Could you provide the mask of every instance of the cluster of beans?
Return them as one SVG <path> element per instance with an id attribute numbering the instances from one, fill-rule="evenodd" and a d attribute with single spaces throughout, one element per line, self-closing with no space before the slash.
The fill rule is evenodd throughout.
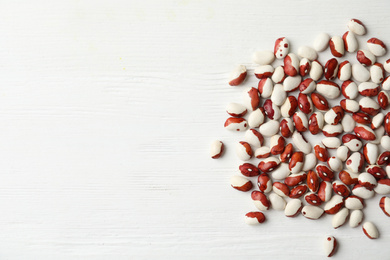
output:
<path id="1" fill-rule="evenodd" d="M 348 31 L 341 37 L 322 33 L 317 36 L 312 47 L 308 46 L 299 47 L 297 54 L 291 53 L 289 40 L 284 37 L 277 39 L 273 51 L 259 51 L 254 53 L 253 60 L 258 66 L 254 70 L 254 76 L 259 79 L 258 86 L 245 90 L 243 104 L 231 103 L 225 108 L 230 116 L 225 123 L 225 128 L 234 131 L 245 131 L 244 141 L 237 142 L 236 153 L 240 160 L 247 161 L 254 157 L 261 160 L 257 166 L 247 162 L 239 166 L 240 175 L 231 177 L 231 187 L 246 193 L 254 187 L 251 178 L 255 178 L 258 189 L 252 191 L 251 198 L 258 211 L 249 212 L 244 216 L 247 224 L 259 224 L 264 222 L 266 218 L 263 212 L 271 209 L 283 211 L 287 217 L 294 217 L 300 214 L 309 219 L 319 219 L 324 213 L 333 215 L 332 224 L 335 229 L 344 225 L 349 217 L 349 226 L 358 227 L 363 221 L 363 209 L 366 201 L 377 194 L 384 195 L 390 194 L 390 112 L 386 113 L 389 104 L 390 76 L 386 77 L 385 72 L 390 73 L 390 58 L 382 64 L 377 61 L 378 57 L 384 56 L 387 52 L 385 44 L 377 38 L 368 39 L 365 46 L 360 46 L 356 38 L 366 34 L 366 28 L 358 19 L 351 19 L 348 23 Z M 231 74 L 229 85 L 234 86 L 242 85 L 247 77 L 247 68 L 241 64 Z M 362 226 L 363 233 L 372 240 L 379 237 L 378 228 L 371 222 L 365 222 Z M 211 157 L 217 159 L 223 154 L 224 144 L 217 140 L 211 144 Z M 330 236 L 325 238 L 325 249 L 328 256 L 333 255 L 337 243 L 335 238 Z M 390 197 L 383 196 L 380 200 L 379 206 L 387 216 L 390 216 Z M 329 48 L 333 57 L 323 65 L 317 59 L 319 53 Z M 322 143 L 312 144 L 305 139 L 306 134 L 323 135 Z M 340 60 L 346 52 L 356 53 L 356 61 Z M 276 58 L 283 61 L 283 65 L 272 66 Z"/>

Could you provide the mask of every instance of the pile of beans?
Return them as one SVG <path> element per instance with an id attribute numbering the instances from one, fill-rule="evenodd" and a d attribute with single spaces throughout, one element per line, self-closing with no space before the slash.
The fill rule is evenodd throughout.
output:
<path id="1" fill-rule="evenodd" d="M 325 214 L 333 215 L 332 226 L 337 228 L 345 224 L 348 218 L 350 227 L 358 227 L 363 221 L 365 201 L 377 195 L 390 195 L 390 112 L 386 113 L 389 105 L 390 76 L 386 77 L 385 72 L 390 73 L 390 58 L 382 64 L 376 60 L 387 53 L 385 44 L 378 38 L 367 39 L 365 46 L 359 46 L 357 38 L 366 34 L 366 29 L 362 22 L 352 18 L 348 23 L 348 31 L 341 37 L 322 33 L 317 36 L 312 46 L 299 47 L 297 54 L 291 53 L 289 40 L 284 37 L 277 39 L 273 51 L 258 51 L 253 54 L 253 62 L 258 65 L 254 70 L 254 76 L 259 79 L 258 86 L 245 90 L 243 104 L 229 103 L 226 110 L 230 116 L 223 125 L 227 130 L 245 132 L 244 141 L 239 141 L 236 146 L 236 153 L 240 160 L 247 161 L 255 157 L 261 161 L 256 165 L 246 162 L 239 166 L 240 175 L 233 176 L 229 182 L 234 189 L 244 192 L 251 191 L 256 183 L 257 187 L 250 195 L 257 210 L 245 215 L 246 224 L 262 224 L 266 219 L 264 212 L 271 208 L 282 211 L 288 217 L 294 217 L 301 213 L 304 217 L 314 220 Z M 243 85 L 248 75 L 245 65 L 240 65 L 231 74 L 229 82 L 231 86 Z M 379 237 L 378 228 L 371 222 L 366 222 L 362 224 L 362 232 L 371 240 Z M 327 236 L 324 245 L 326 255 L 330 256 L 334 254 L 337 243 L 335 237 Z M 211 144 L 211 157 L 217 159 L 223 154 L 224 144 L 217 140 Z M 380 200 L 379 206 L 387 216 L 390 216 L 390 197 L 383 196 Z M 333 57 L 323 65 L 317 60 L 318 54 L 329 48 Z M 305 135 L 324 135 L 321 143 L 315 144 L 306 141 Z M 347 52 L 356 54 L 356 61 L 340 60 Z M 278 60 L 283 61 L 283 65 L 271 65 Z"/>

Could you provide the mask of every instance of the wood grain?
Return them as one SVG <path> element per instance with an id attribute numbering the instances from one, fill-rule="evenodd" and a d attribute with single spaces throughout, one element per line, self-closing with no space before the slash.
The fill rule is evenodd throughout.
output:
<path id="1" fill-rule="evenodd" d="M 267 211 L 267 222 L 258 227 L 247 227 L 243 221 L 244 214 L 255 209 L 248 194 L 239 193 L 229 187 L 228 181 L 240 163 L 234 154 L 234 144 L 243 136 L 225 131 L 222 126 L 226 116 L 224 109 L 228 102 L 241 102 L 242 89 L 227 86 L 227 74 L 236 64 L 245 64 L 252 70 L 251 57 L 252 51 L 272 48 L 275 39 L 284 35 L 291 40 L 295 52 L 300 45 L 310 45 L 317 33 L 325 31 L 333 35 L 343 35 L 349 18 L 360 18 L 370 30 L 366 37 L 379 36 L 385 43 L 390 43 L 387 1 L 256 1 L 120 1 L 3 1 L 0 5 L 0 148 L 1 179 L 0 184 L 0 259 L 290 259 L 322 259 L 322 237 L 332 233 L 341 243 L 336 259 L 387 259 L 390 252 L 388 246 L 390 230 L 387 217 L 378 208 L 379 197 L 370 200 L 365 211 L 367 220 L 376 222 L 382 236 L 376 241 L 368 240 L 359 228 L 342 227 L 336 230 L 331 229 L 330 217 L 311 222 L 303 218 L 287 219 L 279 212 Z M 227 144 L 226 155 L 218 161 L 208 158 L 209 142 L 219 138 Z M 249 87 L 257 82 L 253 78 L 246 83 Z"/>

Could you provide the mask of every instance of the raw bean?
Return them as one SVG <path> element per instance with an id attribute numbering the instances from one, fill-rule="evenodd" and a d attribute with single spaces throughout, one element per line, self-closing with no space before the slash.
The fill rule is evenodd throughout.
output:
<path id="1" fill-rule="evenodd" d="M 334 172 L 329 168 L 325 165 L 317 165 L 316 168 L 316 170 L 320 178 L 324 181 L 329 181 L 327 182 L 333 181 L 334 177 Z"/>
<path id="2" fill-rule="evenodd" d="M 374 189 L 377 185 L 377 182 L 373 175 L 370 174 L 366 172 L 362 172 L 364 173 L 359 174 L 358 181 L 360 185 L 365 187 L 366 188 L 370 190 Z"/>
<path id="3" fill-rule="evenodd" d="M 250 111 L 252 111 L 258 108 L 260 103 L 260 95 L 257 89 L 252 87 L 252 88 L 247 91 L 244 92 L 244 103 L 247 108 L 249 108 Z"/>
<path id="4" fill-rule="evenodd" d="M 341 124 L 334 125 L 330 125 L 328 124 L 324 126 L 322 130 L 323 134 L 327 137 L 335 137 L 339 135 L 343 132 L 343 128 Z"/>
<path id="5" fill-rule="evenodd" d="M 309 219 L 315 220 L 318 219 L 323 215 L 324 211 L 322 208 L 316 206 L 308 205 L 306 206 L 304 206 L 301 211 L 303 216 L 304 216 Z"/>
<path id="6" fill-rule="evenodd" d="M 355 173 L 361 172 L 362 169 L 364 164 L 364 159 L 363 155 L 359 152 L 355 152 L 347 159 L 346 164 L 347 169 Z"/>
<path id="7" fill-rule="evenodd" d="M 305 201 L 309 204 L 315 206 L 320 206 L 322 203 L 321 199 L 319 197 L 316 193 L 312 192 L 311 193 L 307 193 L 304 198 L 305 198 Z"/>
<path id="8" fill-rule="evenodd" d="M 246 192 L 252 189 L 253 185 L 251 181 L 241 176 L 235 175 L 237 176 L 232 176 L 230 180 L 230 183 L 232 187 L 240 191 Z"/>
<path id="9" fill-rule="evenodd" d="M 285 139 L 281 136 L 279 135 L 275 135 L 271 137 L 270 142 L 270 150 L 271 154 L 275 155 L 279 155 L 280 154 L 284 151 L 285 145 Z"/>
<path id="10" fill-rule="evenodd" d="M 377 98 L 379 106 L 384 110 L 386 110 L 388 108 L 390 100 L 390 98 L 387 92 L 383 90 L 381 91 L 380 91 Z"/>
<path id="11" fill-rule="evenodd" d="M 303 58 L 300 62 L 299 72 L 300 76 L 302 76 L 303 77 L 308 75 L 310 71 L 311 64 L 310 62 L 307 58 Z"/>
<path id="12" fill-rule="evenodd" d="M 390 150 L 390 137 L 388 136 L 384 136 L 381 138 L 381 142 L 380 143 L 382 147 L 386 150 Z"/>
<path id="13" fill-rule="evenodd" d="M 311 170 L 310 169 L 307 175 L 307 182 L 306 180 L 309 189 L 313 192 L 317 192 L 319 187 L 320 181 L 320 180 L 316 172 Z"/>
<path id="14" fill-rule="evenodd" d="M 354 130 L 355 134 L 360 138 L 367 141 L 371 141 L 376 139 L 376 135 L 373 131 L 372 129 L 367 126 L 359 124 L 354 128 Z"/>
<path id="15" fill-rule="evenodd" d="M 260 133 L 264 136 L 269 137 L 275 135 L 278 131 L 280 126 L 278 121 L 275 120 L 271 120 L 261 125 L 259 128 Z"/>
<path id="16" fill-rule="evenodd" d="M 262 98 L 267 98 L 271 97 L 272 91 L 273 93 L 274 85 L 274 84 L 270 78 L 263 78 L 265 79 L 261 79 L 258 84 L 258 90 Z"/>
<path id="17" fill-rule="evenodd" d="M 374 189 L 374 191 L 378 194 L 384 195 L 386 194 L 390 194 L 390 179 L 382 179 L 377 182 L 377 186 Z"/>
<path id="18" fill-rule="evenodd" d="M 234 69 L 230 74 L 229 81 L 229 85 L 233 86 L 237 86 L 241 84 L 245 79 L 247 75 L 247 70 L 245 66 L 244 65 L 240 65 Z"/>
<path id="19" fill-rule="evenodd" d="M 341 87 L 341 91 L 344 97 L 345 97 L 348 99 L 354 99 L 358 96 L 359 92 L 358 91 L 358 87 L 356 83 L 351 80 L 346 80 L 348 81 L 344 81 Z"/>
<path id="20" fill-rule="evenodd" d="M 284 150 L 280 155 L 280 161 L 283 162 L 287 163 L 289 162 L 291 157 L 293 153 L 293 146 L 290 142 L 289 144 L 287 144 Z"/>
<path id="21" fill-rule="evenodd" d="M 359 111 L 360 107 L 359 108 L 359 103 L 357 101 L 349 99 L 344 99 L 340 101 L 340 104 L 344 111 L 345 110 L 346 112 L 353 113 Z"/>
<path id="22" fill-rule="evenodd" d="M 385 70 L 389 73 L 390 73 L 390 59 L 389 59 L 385 61 L 383 65 Z"/>
<path id="23" fill-rule="evenodd" d="M 367 163 L 371 165 L 372 165 L 376 163 L 379 155 L 379 149 L 377 145 L 369 143 L 368 143 L 364 145 L 363 150 L 363 154 Z"/>
<path id="24" fill-rule="evenodd" d="M 310 78 L 306 78 L 308 79 L 303 80 L 299 86 L 299 91 L 303 94 L 309 94 L 315 91 L 316 88 L 316 84 L 314 80 Z"/>
<path id="25" fill-rule="evenodd" d="M 355 112 L 357 113 L 353 113 L 352 116 L 355 122 L 359 124 L 370 125 L 371 123 L 371 119 L 368 114 L 367 114 L 363 112 Z"/>
<path id="26" fill-rule="evenodd" d="M 349 148 L 352 152 L 356 152 L 360 150 L 361 149 L 363 145 L 359 138 L 356 135 L 352 134 L 345 134 L 342 138 L 342 140 L 343 144 Z"/>
<path id="27" fill-rule="evenodd" d="M 298 49 L 298 55 L 303 58 L 305 58 L 311 61 L 317 59 L 317 52 L 312 48 L 308 46 L 303 46 Z"/>
<path id="28" fill-rule="evenodd" d="M 220 140 L 216 140 L 212 142 L 211 146 L 210 155 L 212 159 L 216 159 L 220 158 L 224 150 L 224 146 L 223 142 L 219 141 Z"/>
<path id="29" fill-rule="evenodd" d="M 343 197 L 348 197 L 350 194 L 350 189 L 342 182 L 338 180 L 337 180 L 332 183 L 333 191 L 337 194 Z"/>
<path id="30" fill-rule="evenodd" d="M 250 212 L 245 215 L 245 220 L 246 224 L 251 225 L 255 225 L 263 223 L 265 220 L 266 219 L 263 213 L 261 212 Z"/>
<path id="31" fill-rule="evenodd" d="M 326 138 L 322 139 L 322 144 L 323 142 L 324 146 L 330 149 L 337 149 L 341 144 L 341 140 L 339 138 L 335 137 L 324 137 Z"/>
<path id="32" fill-rule="evenodd" d="M 269 198 L 272 208 L 276 210 L 284 210 L 286 206 L 287 203 L 286 202 L 283 198 L 275 193 L 271 193 L 269 196 Z"/>
<path id="33" fill-rule="evenodd" d="M 316 88 L 316 89 L 320 94 L 329 99 L 333 99 L 337 98 L 340 94 L 340 87 L 335 83 L 331 81 L 323 80 L 319 82 L 318 81 Z"/>
<path id="34" fill-rule="evenodd" d="M 292 174 L 294 174 L 299 173 L 302 169 L 304 162 L 304 154 L 301 152 L 294 152 L 289 163 L 289 168 Z"/>
<path id="35" fill-rule="evenodd" d="M 376 102 L 372 99 L 368 97 L 362 97 L 364 98 L 360 99 L 359 104 L 361 111 L 373 116 L 374 116 L 379 112 L 380 108 L 377 102 Z"/>
<path id="36" fill-rule="evenodd" d="M 318 110 L 323 111 L 327 111 L 329 109 L 329 105 L 328 102 L 325 97 L 324 98 L 321 94 L 315 93 L 311 93 L 311 96 L 313 104 Z"/>
<path id="37" fill-rule="evenodd" d="M 384 151 L 384 152 L 380 154 L 377 160 L 377 164 L 381 166 L 386 164 L 386 165 L 390 163 L 390 151 Z"/>
<path id="38" fill-rule="evenodd" d="M 325 63 L 324 72 L 325 78 L 328 80 L 332 80 L 336 78 L 338 71 L 339 65 L 337 59 L 333 58 L 329 60 L 328 60 L 326 64 Z"/>
<path id="39" fill-rule="evenodd" d="M 340 146 L 337 150 L 336 155 L 336 157 L 340 159 L 340 160 L 344 162 L 345 161 L 346 161 L 349 156 L 349 151 L 348 147 L 344 146 Z"/>
<path id="40" fill-rule="evenodd" d="M 363 96 L 369 96 L 369 97 L 378 95 L 379 91 L 379 87 L 380 88 L 378 84 L 371 82 L 363 82 L 359 84 L 358 89 L 359 93 Z"/>
<path id="41" fill-rule="evenodd" d="M 375 83 L 379 84 L 383 81 L 385 77 L 385 73 L 384 70 L 383 65 L 379 63 L 375 63 L 375 64 L 371 66 L 370 71 L 371 80 Z"/>
<path id="42" fill-rule="evenodd" d="M 386 54 L 386 45 L 380 40 L 376 38 L 370 38 L 367 42 L 367 46 L 370 51 L 376 56 L 382 56 Z"/>
<path id="43" fill-rule="evenodd" d="M 381 126 L 384 120 L 385 115 L 382 113 L 378 113 L 377 115 L 372 118 L 371 127 L 373 129 L 375 129 Z"/>
<path id="44" fill-rule="evenodd" d="M 364 233 L 368 238 L 373 239 L 377 239 L 379 237 L 379 233 L 378 230 L 375 225 L 371 222 L 365 222 L 362 227 Z"/>
<path id="45" fill-rule="evenodd" d="M 327 162 L 332 171 L 338 171 L 342 170 L 343 166 L 343 164 L 341 160 L 340 159 L 333 156 L 334 157 L 330 157 Z"/>
<path id="46" fill-rule="evenodd" d="M 324 251 L 326 256 L 329 257 L 333 256 L 335 254 L 337 247 L 337 240 L 332 236 L 328 236 L 324 241 Z"/>
<path id="47" fill-rule="evenodd" d="M 234 117 L 240 117 L 244 116 L 247 112 L 247 109 L 243 105 L 236 103 L 230 103 L 226 108 L 226 112 L 230 115 Z"/>
<path id="48" fill-rule="evenodd" d="M 287 38 L 283 37 L 280 37 L 282 38 L 278 38 L 275 42 L 274 49 L 274 54 L 277 59 L 282 59 L 286 57 L 289 52 L 290 48 L 290 44 Z"/>
<path id="49" fill-rule="evenodd" d="M 258 108 L 255 110 L 249 115 L 248 120 L 249 127 L 253 128 L 257 128 L 264 123 L 265 117 L 265 113 L 263 108 Z"/>
<path id="50" fill-rule="evenodd" d="M 286 92 L 290 92 L 294 91 L 298 89 L 302 79 L 300 75 L 295 75 L 297 76 L 287 76 L 284 81 L 283 83 L 283 87 Z"/>
<path id="51" fill-rule="evenodd" d="M 236 149 L 236 153 L 239 159 L 243 161 L 246 161 L 252 158 L 253 154 L 253 152 L 250 145 L 246 142 L 241 141 L 237 144 Z"/>
<path id="52" fill-rule="evenodd" d="M 295 145 L 298 149 L 299 150 L 306 154 L 310 153 L 312 151 L 312 147 L 310 143 L 306 141 L 302 134 L 297 131 L 295 131 L 292 136 L 292 140 Z"/>
<path id="53" fill-rule="evenodd" d="M 274 87 L 273 94 L 272 92 L 271 98 L 272 102 L 276 105 L 279 106 L 284 105 L 282 104 L 286 101 L 287 95 L 287 94 L 284 90 L 284 88 L 282 84 L 276 84 Z"/>
<path id="54" fill-rule="evenodd" d="M 254 204 L 256 207 L 257 208 L 262 211 L 268 210 L 270 206 L 270 203 L 268 199 L 264 193 L 254 190 L 256 191 L 252 191 L 251 196 L 252 199 Z"/>
<path id="55" fill-rule="evenodd" d="M 259 163 L 258 167 L 263 173 L 267 173 L 272 171 L 277 168 L 280 164 L 280 162 L 278 158 L 273 157 L 269 157 L 267 158 L 266 158 L 262 161 Z"/>
<path id="56" fill-rule="evenodd" d="M 390 217 L 390 198 L 389 198 L 385 196 L 380 199 L 379 205 L 383 212 L 389 217 Z"/>
<path id="57" fill-rule="evenodd" d="M 375 194 L 374 190 L 370 190 L 363 186 L 359 184 L 358 184 L 353 187 L 352 192 L 353 194 L 363 199 L 368 199 L 372 198 Z"/>
<path id="58" fill-rule="evenodd" d="M 381 137 L 384 135 L 385 131 L 384 127 L 382 126 L 378 127 L 378 128 L 374 130 L 375 135 L 375 139 L 371 141 L 370 142 L 370 143 L 375 144 L 380 144 Z"/>
<path id="59" fill-rule="evenodd" d="M 349 30 L 355 34 L 359 35 L 363 35 L 366 34 L 366 29 L 364 25 L 360 20 L 356 19 L 352 19 L 348 22 L 348 26 Z"/>
<path id="60" fill-rule="evenodd" d="M 339 36 L 334 36 L 330 39 L 329 43 L 330 49 L 333 56 L 337 57 L 341 57 L 343 56 L 345 51 L 344 48 L 344 43 L 343 39 Z"/>
<path id="61" fill-rule="evenodd" d="M 300 199 L 291 199 L 287 204 L 284 212 L 287 217 L 293 217 L 297 216 L 300 211 L 301 211 L 302 207 L 302 203 Z"/>
<path id="62" fill-rule="evenodd" d="M 292 174 L 285 179 L 284 183 L 288 186 L 292 187 L 300 184 L 304 182 L 307 178 L 307 174 L 304 172 L 299 172 L 301 173 L 293 174 Z"/>
<path id="63" fill-rule="evenodd" d="M 278 180 L 283 180 L 289 176 L 290 174 L 290 172 L 289 167 L 287 163 L 281 163 L 279 167 L 276 169 L 272 171 L 272 178 Z"/>
<path id="64" fill-rule="evenodd" d="M 272 188 L 274 193 L 275 193 L 282 197 L 288 197 L 290 192 L 290 191 L 287 185 L 283 183 L 279 182 L 274 182 Z"/>
<path id="65" fill-rule="evenodd" d="M 270 154 L 270 148 L 265 146 L 263 146 L 261 147 L 256 149 L 255 152 L 255 157 L 259 159 L 263 158 L 267 158 Z"/>
<path id="66" fill-rule="evenodd" d="M 273 52 L 269 51 L 258 51 L 254 53 L 252 57 L 254 63 L 255 63 L 259 65 L 268 65 L 272 63 L 275 59 L 275 56 Z"/>
<path id="67" fill-rule="evenodd" d="M 239 170 L 243 176 L 250 177 L 258 176 L 260 173 L 259 169 L 255 166 L 253 164 L 247 163 L 245 163 L 239 166 Z"/>
<path id="68" fill-rule="evenodd" d="M 327 124 L 336 125 L 341 121 L 344 115 L 344 111 L 342 107 L 340 106 L 333 106 L 329 111 L 325 113 L 324 118 L 324 119 Z"/>
<path id="69" fill-rule="evenodd" d="M 345 81 L 350 79 L 352 75 L 352 66 L 349 61 L 345 61 L 339 64 L 339 68 L 337 76 L 341 81 Z"/>
<path id="70" fill-rule="evenodd" d="M 325 204 L 324 209 L 325 213 L 330 214 L 335 214 L 343 207 L 344 203 L 344 199 L 342 196 L 338 195 L 335 195 Z"/>
<path id="71" fill-rule="evenodd" d="M 258 176 L 257 184 L 260 191 L 264 193 L 269 193 L 272 189 L 272 181 L 268 175 L 269 174 L 263 173 Z"/>
<path id="72" fill-rule="evenodd" d="M 311 114 L 313 111 L 313 104 L 311 99 L 308 95 L 301 93 L 299 93 L 298 98 L 298 106 L 301 111 L 306 114 Z"/>
<path id="73" fill-rule="evenodd" d="M 366 50 L 359 50 L 357 53 L 356 57 L 357 59 L 362 65 L 369 66 L 373 65 L 376 61 L 376 58 L 370 51 Z"/>
<path id="74" fill-rule="evenodd" d="M 352 65 L 352 77 L 356 80 L 360 82 L 365 82 L 369 80 L 370 78 L 370 73 L 368 69 L 361 64 L 360 63 L 356 63 Z"/>
<path id="75" fill-rule="evenodd" d="M 248 125 L 247 121 L 243 118 L 239 118 L 231 117 L 225 121 L 224 127 L 228 130 L 235 131 L 242 131 L 246 130 Z"/>
<path id="76" fill-rule="evenodd" d="M 322 131 L 322 129 L 324 125 L 324 117 L 322 113 L 320 112 L 315 112 L 310 116 L 309 123 L 309 131 L 314 135 L 318 134 L 321 129 Z"/>
<path id="77" fill-rule="evenodd" d="M 359 46 L 358 43 L 358 42 L 353 32 L 347 31 L 343 36 L 344 46 L 345 50 L 351 53 L 353 53 L 357 51 Z"/>
<path id="78" fill-rule="evenodd" d="M 298 106 L 298 102 L 296 98 L 293 96 L 288 96 L 286 100 L 282 106 L 281 107 L 281 112 L 282 116 L 288 118 L 286 117 L 291 117 L 295 112 Z"/>
<path id="79" fill-rule="evenodd" d="M 268 99 L 264 102 L 263 107 L 264 111 L 267 117 L 272 120 L 277 120 L 281 117 L 281 113 L 279 107 L 276 105 L 275 105 L 273 101 L 269 99 Z"/>
<path id="80" fill-rule="evenodd" d="M 352 195 L 348 197 L 347 197 L 344 202 L 345 203 L 345 207 L 351 210 L 358 210 L 363 209 L 364 205 L 364 200 L 359 197 Z"/>
<path id="81" fill-rule="evenodd" d="M 288 138 L 292 136 L 292 134 L 294 131 L 295 130 L 293 122 L 291 118 L 284 118 L 280 123 L 280 132 L 283 137 Z"/>
<path id="82" fill-rule="evenodd" d="M 318 195 L 323 202 L 327 202 L 331 199 L 333 190 L 332 185 L 331 183 L 327 181 L 322 181 L 324 182 L 321 182 L 319 187 L 318 194 Z"/>
<path id="83" fill-rule="evenodd" d="M 318 144 L 314 146 L 314 150 L 316 157 L 319 161 L 326 162 L 328 160 L 329 156 L 329 154 L 325 146 L 321 144 Z"/>
<path id="84" fill-rule="evenodd" d="M 368 165 L 365 170 L 367 172 L 373 176 L 376 180 L 379 180 L 385 178 L 387 172 L 378 165 Z"/>
<path id="85" fill-rule="evenodd" d="M 286 75 L 291 76 L 295 76 L 298 74 L 299 70 L 299 60 L 298 56 L 292 53 L 289 53 L 284 59 L 284 70 Z"/>
<path id="86" fill-rule="evenodd" d="M 388 136 L 389 134 L 390 136 L 390 112 L 388 112 L 385 117 L 384 120 L 384 129 Z"/>
<path id="87" fill-rule="evenodd" d="M 249 144 L 254 146 L 257 147 L 261 147 L 264 141 L 264 139 L 262 135 L 257 131 L 254 129 L 250 129 L 246 131 L 245 135 L 245 139 Z"/>
<path id="88" fill-rule="evenodd" d="M 306 154 L 305 157 L 304 164 L 302 170 L 304 171 L 308 171 L 314 168 L 317 162 L 317 160 L 314 153 L 308 153 L 310 154 Z"/>
<path id="89" fill-rule="evenodd" d="M 303 132 L 307 131 L 308 127 L 308 121 L 306 116 L 303 112 L 299 111 L 295 113 L 294 112 L 293 119 L 295 127 L 295 129 L 299 132 Z"/>
<path id="90" fill-rule="evenodd" d="M 349 214 L 349 210 L 346 208 L 342 208 L 339 212 L 334 215 L 332 219 L 332 227 L 336 229 L 345 224 L 346 221 Z"/>
<path id="91" fill-rule="evenodd" d="M 363 220 L 363 212 L 360 210 L 353 210 L 350 215 L 350 218 L 349 223 L 350 227 L 354 228 L 360 225 Z"/>
<path id="92" fill-rule="evenodd" d="M 321 52 L 323 51 L 327 48 L 329 43 L 330 37 L 327 33 L 321 33 L 319 34 L 318 34 L 314 41 L 313 46 L 315 51 L 316 50 L 317 52 Z"/>
<path id="93" fill-rule="evenodd" d="M 311 63 L 310 75 L 310 79 L 311 78 L 315 81 L 319 80 L 322 77 L 323 73 L 323 68 L 319 61 L 315 60 Z"/>
<path id="94" fill-rule="evenodd" d="M 341 123 L 343 128 L 344 132 L 352 132 L 356 125 L 354 120 L 352 116 L 348 114 L 345 114 L 343 118 Z"/>
<path id="95" fill-rule="evenodd" d="M 280 65 L 281 66 L 276 67 L 273 74 L 271 78 L 274 83 L 278 84 L 283 83 L 283 82 L 286 77 L 284 70 L 284 66 Z"/>
<path id="96" fill-rule="evenodd" d="M 388 76 L 383 80 L 382 85 L 382 89 L 385 90 L 390 90 L 390 76 Z"/>
<path id="97" fill-rule="evenodd" d="M 339 173 L 339 178 L 344 184 L 349 185 L 353 185 L 358 183 L 358 178 L 359 174 L 357 173 L 352 172 L 345 170 L 344 170 Z"/>

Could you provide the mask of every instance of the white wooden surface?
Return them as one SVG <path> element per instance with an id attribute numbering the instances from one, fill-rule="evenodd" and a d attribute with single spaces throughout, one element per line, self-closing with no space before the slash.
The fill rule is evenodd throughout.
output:
<path id="1" fill-rule="evenodd" d="M 1 1 L 0 9 L 0 259 L 325 259 L 322 252 L 322 238 L 330 233 L 340 240 L 340 248 L 334 259 L 389 259 L 390 221 L 378 207 L 379 196 L 370 200 L 365 211 L 367 220 L 376 222 L 382 235 L 377 241 L 371 241 L 362 234 L 361 228 L 352 229 L 346 226 L 334 231 L 329 216 L 317 221 L 310 221 L 301 217 L 289 219 L 279 212 L 267 212 L 267 223 L 257 227 L 246 226 L 243 221 L 244 213 L 255 209 L 249 195 L 238 192 L 229 187 L 228 181 L 240 163 L 234 154 L 234 144 L 243 136 L 223 130 L 226 103 L 234 101 L 240 102 L 242 89 L 229 87 L 227 83 L 228 72 L 237 64 L 243 63 L 253 68 L 250 57 L 253 51 L 272 48 L 275 38 L 283 36 L 289 37 L 295 52 L 298 46 L 311 43 L 318 32 L 325 31 L 334 35 L 343 35 L 349 18 L 359 18 L 367 25 L 370 36 L 378 36 L 390 45 L 388 10 L 390 5 L 387 0 L 375 1 L 280 1 L 78 1 Z M 209 142 L 221 138 L 228 146 L 223 160 L 209 160 Z"/>

